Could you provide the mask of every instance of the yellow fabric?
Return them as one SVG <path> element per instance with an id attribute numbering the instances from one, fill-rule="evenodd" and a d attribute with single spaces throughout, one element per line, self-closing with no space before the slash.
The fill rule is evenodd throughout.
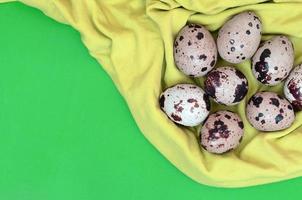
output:
<path id="1" fill-rule="evenodd" d="M 158 97 L 162 89 L 177 83 L 194 82 L 202 85 L 202 80 L 191 80 L 176 69 L 173 59 L 173 41 L 176 34 L 188 21 L 202 24 L 212 31 L 216 31 L 230 16 L 245 10 L 253 10 L 261 17 L 263 24 L 263 39 L 267 39 L 270 34 L 286 34 L 290 36 L 294 44 L 296 57 L 295 64 L 302 62 L 302 0 L 275 0 L 275 3 L 258 0 L 132 0 L 20 0 L 24 3 L 42 10 L 47 15 L 61 22 L 69 24 L 81 33 L 83 41 L 91 53 L 102 65 L 112 78 L 119 90 L 126 100 L 135 119 L 143 134 L 156 148 L 180 170 L 196 181 L 208 185 L 227 187 L 240 187 L 278 181 L 302 175 L 302 112 L 298 113 L 295 123 L 289 129 L 279 132 L 262 134 L 256 131 L 246 120 L 244 108 L 249 97 L 258 90 L 269 90 L 281 92 L 282 85 L 271 88 L 260 85 L 252 75 L 249 61 L 236 65 L 249 79 L 250 88 L 247 96 L 238 106 L 228 107 L 227 109 L 238 112 L 245 122 L 245 135 L 242 143 L 236 151 L 220 156 L 207 153 L 199 147 L 197 140 L 197 128 L 188 129 L 177 126 L 168 119 L 160 109 L 158 103 Z M 212 107 L 216 110 L 226 108 L 216 104 Z M 221 66 L 224 62 L 220 61 L 217 66 Z M 0 0 L 1 3 L 9 0 Z"/>

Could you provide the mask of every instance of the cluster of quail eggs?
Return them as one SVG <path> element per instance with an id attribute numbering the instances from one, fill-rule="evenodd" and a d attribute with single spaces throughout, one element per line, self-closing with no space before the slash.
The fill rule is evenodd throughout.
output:
<path id="1" fill-rule="evenodd" d="M 293 46 L 289 38 L 283 35 L 275 36 L 260 44 L 261 40 L 262 25 L 259 17 L 253 11 L 247 11 L 235 15 L 220 28 L 216 42 L 209 31 L 204 26 L 197 24 L 188 24 L 180 30 L 174 42 L 174 60 L 178 69 L 188 76 L 197 78 L 204 76 L 204 90 L 199 85 L 183 83 L 172 86 L 163 91 L 159 98 L 160 106 L 170 120 L 180 125 L 192 127 L 202 124 L 200 131 L 200 145 L 209 152 L 219 154 L 234 150 L 240 143 L 244 134 L 244 123 L 238 114 L 227 110 L 223 110 L 210 114 L 211 106 L 210 97 L 216 103 L 228 106 L 234 106 L 244 99 L 248 91 L 249 84 L 246 76 L 232 65 L 251 59 L 252 73 L 259 82 L 265 85 L 274 86 L 285 80 L 284 93 L 285 98 L 273 92 L 265 91 L 254 94 L 248 101 L 246 108 L 246 116 L 250 124 L 259 131 L 276 131 L 285 129 L 291 126 L 295 119 L 295 111 L 302 110 L 302 64 L 292 70 L 294 61 L 294 51 Z M 218 53 L 230 65 L 214 68 L 218 58 Z"/>

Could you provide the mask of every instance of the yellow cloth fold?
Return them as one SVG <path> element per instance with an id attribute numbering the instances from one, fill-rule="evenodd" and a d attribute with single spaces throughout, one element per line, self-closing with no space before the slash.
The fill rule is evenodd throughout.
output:
<path id="1" fill-rule="evenodd" d="M 173 59 L 173 41 L 176 34 L 188 21 L 203 24 L 211 31 L 216 31 L 230 16 L 245 10 L 253 10 L 262 18 L 264 39 L 268 38 L 270 34 L 288 34 L 294 43 L 295 51 L 295 64 L 302 62 L 302 1 L 278 0 L 274 3 L 263 0 L 243 0 L 239 1 L 213 0 L 202 1 L 184 0 L 65 0 L 20 0 L 24 3 L 42 10 L 45 14 L 63 23 L 69 24 L 81 33 L 82 39 L 92 55 L 99 61 L 111 77 L 127 102 L 134 117 L 143 134 L 156 148 L 180 170 L 199 183 L 224 187 L 240 187 L 266 183 L 302 176 L 302 112 L 297 113 L 295 123 L 287 130 L 271 133 L 258 133 L 247 121 L 245 115 L 245 106 L 248 98 L 258 90 L 268 90 L 282 92 L 282 85 L 271 88 L 260 85 L 252 75 L 249 61 L 236 65 L 248 78 L 250 87 L 247 97 L 239 105 L 226 108 L 240 114 L 245 124 L 245 135 L 242 143 L 239 148 L 232 152 L 224 155 L 217 155 L 209 154 L 199 147 L 197 140 L 197 128 L 180 128 L 170 121 L 160 109 L 158 103 L 158 97 L 163 89 L 176 83 L 193 82 L 202 85 L 202 79 L 191 80 L 180 72 L 175 66 Z M 227 107 L 215 105 L 213 111 Z M 222 66 L 226 62 L 220 61 L 216 66 Z M 0 2 L 7 2 L 11 0 L 0 0 Z"/>

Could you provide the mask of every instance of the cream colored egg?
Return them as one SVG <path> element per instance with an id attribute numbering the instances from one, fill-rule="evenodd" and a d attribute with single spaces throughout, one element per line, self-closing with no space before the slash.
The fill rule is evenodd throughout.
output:
<path id="1" fill-rule="evenodd" d="M 212 36 L 208 30 L 204 26 L 195 24 L 190 24 L 183 27 L 178 34 L 174 42 L 174 58 L 176 66 L 185 74 L 189 76 L 195 77 L 199 77 L 203 76 L 209 72 L 215 66 L 217 59 L 217 50 L 215 42 Z"/>
<path id="2" fill-rule="evenodd" d="M 233 17 L 223 25 L 218 34 L 217 41 L 217 46 L 219 54 L 223 59 L 231 63 L 240 63 L 246 60 L 251 58 L 256 51 L 259 45 L 261 40 L 261 36 L 262 26 L 260 19 L 255 13 L 250 11 L 246 11 L 238 14 Z"/>
<path id="3" fill-rule="evenodd" d="M 218 111 L 218 112 L 211 114 L 205 122 L 201 130 L 201 146 L 209 152 L 218 154 L 225 153 L 236 148 L 240 143 L 242 139 L 244 132 L 244 126 L 243 122 L 239 116 L 235 113 L 228 111 Z"/>
<path id="4" fill-rule="evenodd" d="M 220 67 L 215 69 L 208 73 L 204 83 L 206 93 L 213 98 L 215 102 L 225 105 L 235 105 L 239 103 L 246 95 L 248 91 L 248 83 L 247 79 L 243 73 L 233 67 L 226 67 Z"/>
<path id="5" fill-rule="evenodd" d="M 294 59 L 294 53 L 293 46 L 290 40 L 285 36 L 275 36 L 269 40 L 262 43 L 260 47 L 255 54 L 252 59 L 252 69 L 253 73 L 257 80 L 263 84 L 272 86 L 276 85 L 280 83 L 288 76 L 290 72 L 293 67 Z"/>
<path id="6" fill-rule="evenodd" d="M 295 110 L 299 111 L 302 110 L 302 64 L 300 64 L 292 70 L 292 71 L 286 80 L 284 86 L 284 95 L 293 106 Z"/>
<path id="7" fill-rule="evenodd" d="M 210 102 L 208 97 L 203 90 L 199 87 L 195 85 L 189 84 L 178 84 L 174 86 L 167 89 L 160 95 L 159 102 L 161 108 L 171 120 L 179 124 L 186 126 L 194 126 L 198 125 L 204 121 L 208 115 L 210 110 Z"/>
<path id="8" fill-rule="evenodd" d="M 293 109 L 291 105 L 286 99 L 279 95 L 273 92 L 260 92 L 253 95 L 248 102 L 246 109 L 246 115 L 248 120 L 255 129 L 262 131 L 276 131 L 285 129 L 291 126 L 295 119 L 295 115 Z"/>

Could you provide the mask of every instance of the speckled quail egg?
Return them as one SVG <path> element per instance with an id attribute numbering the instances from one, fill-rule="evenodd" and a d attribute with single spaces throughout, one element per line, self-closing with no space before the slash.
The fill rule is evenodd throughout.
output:
<path id="1" fill-rule="evenodd" d="M 160 95 L 159 102 L 161 108 L 171 120 L 179 124 L 186 126 L 194 126 L 198 125 L 204 121 L 208 115 L 210 110 L 210 102 L 207 94 L 199 87 L 195 85 L 189 84 L 178 84 L 174 86 L 167 89 Z"/>
<path id="2" fill-rule="evenodd" d="M 272 86 L 276 85 L 285 79 L 289 74 L 293 66 L 294 60 L 294 53 L 293 46 L 290 40 L 285 36 L 275 36 L 269 40 L 262 43 L 260 47 L 255 54 L 252 59 L 252 70 L 254 75 L 257 79 L 259 81 L 263 84 Z"/>
<path id="3" fill-rule="evenodd" d="M 219 31 L 217 39 L 217 46 L 219 54 L 223 59 L 231 63 L 239 63 L 251 58 L 256 51 L 259 45 L 261 40 L 261 36 L 262 26 L 260 19 L 254 12 L 249 11 L 245 11 L 236 15 L 224 24 Z"/>
<path id="4" fill-rule="evenodd" d="M 295 110 L 299 111 L 302 110 L 302 64 L 300 64 L 292 70 L 292 71 L 286 80 L 284 87 L 284 94 L 285 96 L 293 106 Z"/>
<path id="5" fill-rule="evenodd" d="M 283 97 L 273 92 L 260 92 L 253 95 L 248 102 L 246 109 L 246 115 L 248 120 L 255 129 L 262 131 L 276 131 L 285 129 L 291 126 L 295 119 L 295 116 L 292 105 Z"/>
<path id="6" fill-rule="evenodd" d="M 248 89 L 248 82 L 245 76 L 242 72 L 238 70 L 233 67 L 227 67 L 221 67 L 213 70 L 209 72 L 205 80 L 205 92 L 210 96 L 218 103 L 226 105 L 233 105 L 237 104 L 246 96 Z"/>
<path id="7" fill-rule="evenodd" d="M 240 117 L 235 113 L 228 111 L 218 111 L 218 112 L 211 114 L 205 122 L 200 132 L 201 136 L 201 146 L 206 150 L 212 153 L 219 154 L 224 153 L 236 148 L 240 143 L 244 134 L 244 124 Z"/>
<path id="8" fill-rule="evenodd" d="M 174 45 L 174 58 L 176 66 L 185 74 L 191 76 L 195 77 L 199 77 L 203 76 L 209 72 L 215 65 L 217 60 L 217 50 L 215 42 L 212 36 L 208 30 L 204 26 L 195 24 L 190 24 L 183 27 L 178 34 L 175 40 Z"/>

